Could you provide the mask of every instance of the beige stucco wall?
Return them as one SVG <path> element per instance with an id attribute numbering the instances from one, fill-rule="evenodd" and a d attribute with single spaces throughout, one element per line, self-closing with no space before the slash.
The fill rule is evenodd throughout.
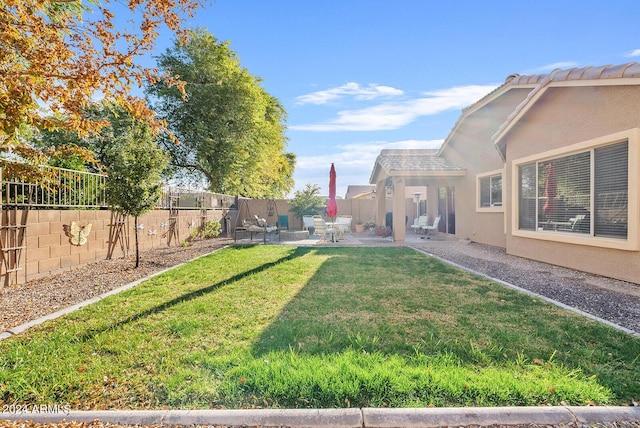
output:
<path id="1" fill-rule="evenodd" d="M 493 143 L 491 137 L 528 92 L 527 88 L 507 92 L 489 104 L 467 115 L 461 124 L 455 131 L 442 153 L 444 157 L 467 170 L 467 175 L 456 179 L 449 184 L 455 186 L 456 236 L 460 238 L 467 238 L 475 242 L 502 247 L 506 247 L 506 239 L 504 221 L 504 197 L 503 201 L 503 209 L 479 212 L 477 208 L 477 175 L 499 170 L 504 167 L 504 163 Z"/>
<path id="2" fill-rule="evenodd" d="M 293 213 L 289 212 L 289 205 L 288 200 L 275 200 L 275 209 L 271 217 L 268 216 L 269 212 L 268 208 L 270 203 L 268 200 L 252 199 L 248 199 L 247 203 L 249 214 L 252 218 L 255 215 L 264 218 L 271 224 L 275 224 L 277 220 L 276 216 L 287 215 L 289 228 L 291 230 L 302 230 L 302 219 L 296 217 Z M 356 224 L 361 223 L 371 220 L 375 221 L 375 212 L 377 199 L 337 199 L 336 201 L 338 208 L 338 215 L 352 215 L 352 229 Z M 244 212 L 239 215 L 246 216 Z"/>
<path id="3" fill-rule="evenodd" d="M 640 87 L 630 86 L 608 86 L 606 87 L 595 87 L 550 88 L 543 96 L 506 136 L 507 146 L 506 191 L 508 202 L 511 202 L 512 186 L 518 184 L 513 181 L 512 172 L 513 161 L 524 157 L 601 137 L 640 126 Z M 507 252 L 519 256 L 568 267 L 609 277 L 640 283 L 640 252 L 580 245 L 514 236 L 508 232 L 507 241 Z M 507 229 L 510 233 L 512 224 L 511 215 L 507 215 Z M 628 172 L 635 175 L 635 182 L 640 180 L 640 172 L 636 170 Z"/>

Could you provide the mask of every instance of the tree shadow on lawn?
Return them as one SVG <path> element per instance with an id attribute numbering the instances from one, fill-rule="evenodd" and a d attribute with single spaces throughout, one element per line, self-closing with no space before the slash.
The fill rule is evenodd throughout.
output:
<path id="1" fill-rule="evenodd" d="M 315 248 L 317 254 L 331 256 L 254 343 L 252 350 L 257 362 L 278 355 L 309 356 L 313 358 L 337 358 L 346 353 L 399 358 L 404 361 L 423 361 L 422 357 L 432 358 L 452 357 L 460 366 L 481 368 L 532 367 L 563 367 L 562 372 L 583 372 L 583 380 L 595 374 L 600 384 L 612 389 L 619 398 L 628 398 L 629 390 L 640 391 L 640 374 L 631 360 L 640 352 L 640 341 L 609 328 L 548 304 L 540 300 L 454 268 L 437 260 L 407 249 L 353 249 Z M 620 384 L 622 371 L 627 374 L 628 384 Z M 368 251 L 367 257 L 358 256 L 359 251 Z"/>
<path id="2" fill-rule="evenodd" d="M 254 268 L 247 270 L 225 279 L 210 285 L 181 295 L 163 303 L 132 315 L 100 328 L 94 328 L 82 335 L 78 336 L 78 340 L 83 342 L 90 340 L 103 333 L 119 329 L 142 319 L 167 310 L 175 306 L 195 299 L 241 280 L 249 276 L 261 273 L 281 263 L 289 261 L 306 254 L 309 250 L 302 248 L 296 248 L 288 255 L 277 260 L 263 264 Z M 239 247 L 230 247 L 228 251 L 236 250 L 241 251 L 246 247 L 241 246 Z"/>

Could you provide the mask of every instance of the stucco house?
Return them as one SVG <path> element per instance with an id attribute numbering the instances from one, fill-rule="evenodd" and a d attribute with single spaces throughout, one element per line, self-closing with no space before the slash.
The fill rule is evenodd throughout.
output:
<path id="1" fill-rule="evenodd" d="M 464 110 L 439 150 L 383 150 L 377 158 L 370 180 L 380 195 L 387 189 L 393 200 L 393 218 L 402 218 L 411 212 L 412 200 L 406 197 L 406 186 L 425 186 L 427 190 L 427 213 L 431 219 L 441 215 L 440 232 L 472 241 L 506 248 L 507 253 L 636 283 L 640 282 L 640 213 L 638 189 L 640 178 L 640 63 L 556 70 L 549 74 L 526 76 L 512 75 L 498 88 L 471 106 Z M 404 227 L 394 227 L 394 240 L 403 241 L 408 233 Z M 383 204 L 378 203 L 377 219 L 384 219 Z"/>

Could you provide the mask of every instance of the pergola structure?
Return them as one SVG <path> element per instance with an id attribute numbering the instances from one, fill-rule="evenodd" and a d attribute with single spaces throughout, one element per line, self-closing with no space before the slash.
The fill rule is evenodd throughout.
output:
<path id="1" fill-rule="evenodd" d="M 393 237 L 394 242 L 404 242 L 406 235 L 406 226 L 402 219 L 406 219 L 408 200 L 413 204 L 412 196 L 407 194 L 406 188 L 412 186 L 427 186 L 426 200 L 437 201 L 439 196 L 439 188 L 453 186 L 458 178 L 466 175 L 466 170 L 437 155 L 439 150 L 425 149 L 384 149 L 377 158 L 370 179 L 370 184 L 375 184 L 377 197 L 376 224 L 382 224 L 386 220 L 387 206 L 387 200 L 392 199 L 392 216 L 394 220 Z M 429 204 L 429 214 L 431 219 L 440 214 L 438 204 Z M 443 220 L 446 228 L 446 219 Z"/>

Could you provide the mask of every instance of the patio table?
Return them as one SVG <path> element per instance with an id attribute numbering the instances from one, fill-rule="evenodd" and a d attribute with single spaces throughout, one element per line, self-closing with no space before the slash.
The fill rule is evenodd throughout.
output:
<path id="1" fill-rule="evenodd" d="M 348 225 L 340 223 L 331 223 L 327 222 L 326 224 L 328 228 L 330 228 L 337 231 L 338 233 L 338 240 L 344 240 L 344 235 L 347 229 Z"/>

